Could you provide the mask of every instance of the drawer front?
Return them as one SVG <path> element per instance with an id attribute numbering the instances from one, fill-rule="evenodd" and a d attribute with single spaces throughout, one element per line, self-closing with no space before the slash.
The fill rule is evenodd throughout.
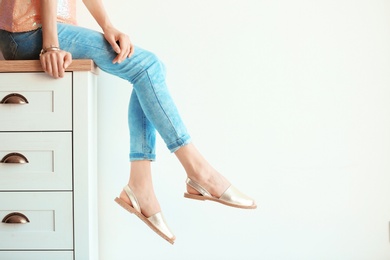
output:
<path id="1" fill-rule="evenodd" d="M 0 250 L 73 250 L 73 224 L 72 201 L 72 192 L 0 192 L 0 229 Z M 9 214 L 14 212 L 25 215 L 18 218 L 22 220 L 26 217 L 30 222 L 23 224 L 3 223 L 5 217 Z M 8 219 L 17 219 L 17 215 Z"/>
<path id="2" fill-rule="evenodd" d="M 50 260 L 73 260 L 73 252 L 71 251 L 0 251 L 0 259 L 3 260 L 45 260 L 43 259 Z"/>
<path id="3" fill-rule="evenodd" d="M 72 76 L 71 72 L 66 72 L 64 78 L 56 80 L 43 73 L 0 73 L 0 102 L 0 119 L 1 117 L 0 131 L 39 131 L 62 130 L 64 131 L 72 129 Z M 18 94 L 18 96 L 14 96 L 6 98 L 9 94 Z"/>
<path id="4" fill-rule="evenodd" d="M 16 133 L 0 132 L 0 160 L 7 161 L 0 164 L 0 191 L 23 190 L 72 190 L 72 134 L 69 132 L 51 132 L 43 133 L 39 132 L 33 133 Z M 14 160 L 20 160 L 21 163 L 10 163 Z M 29 163 L 23 163 L 26 159 Z"/>

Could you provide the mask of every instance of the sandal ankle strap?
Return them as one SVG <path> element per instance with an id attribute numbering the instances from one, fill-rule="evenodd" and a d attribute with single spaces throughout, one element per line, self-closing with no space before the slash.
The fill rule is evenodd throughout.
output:
<path id="1" fill-rule="evenodd" d="M 141 209 L 138 201 L 134 193 L 128 185 L 126 185 L 123 189 L 127 195 L 130 200 L 132 204 L 132 207 L 139 212 L 141 212 Z"/>
<path id="2" fill-rule="evenodd" d="M 204 196 L 207 196 L 212 197 L 212 195 L 204 188 L 199 184 L 196 182 L 189 178 L 187 178 L 186 183 L 191 187 Z"/>

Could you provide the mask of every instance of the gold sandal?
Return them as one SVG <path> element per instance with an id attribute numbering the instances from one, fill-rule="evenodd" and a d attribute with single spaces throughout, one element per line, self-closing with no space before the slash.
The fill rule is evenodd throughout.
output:
<path id="1" fill-rule="evenodd" d="M 150 227 L 154 231 L 163 238 L 173 245 L 175 237 L 167 225 L 161 211 L 147 218 L 146 216 L 142 214 L 138 201 L 134 193 L 127 184 L 123 189 L 129 198 L 132 204 L 132 206 L 126 203 L 125 201 L 118 197 L 114 199 L 118 204 L 131 213 L 134 214 Z"/>
<path id="2" fill-rule="evenodd" d="M 229 206 L 238 208 L 249 209 L 253 209 L 258 208 L 254 200 L 242 193 L 232 185 L 218 198 L 213 196 L 204 188 L 201 185 L 189 178 L 187 178 L 186 183 L 187 184 L 201 194 L 196 194 L 184 193 L 184 197 L 186 198 L 198 200 L 209 200 L 213 201 Z"/>

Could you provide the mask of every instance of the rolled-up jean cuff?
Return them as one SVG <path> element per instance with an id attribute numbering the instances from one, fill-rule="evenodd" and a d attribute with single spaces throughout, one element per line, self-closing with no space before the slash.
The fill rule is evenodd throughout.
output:
<path id="1" fill-rule="evenodd" d="M 191 142 L 191 139 L 189 135 L 186 135 L 181 137 L 174 142 L 168 145 L 167 146 L 171 153 L 177 152 L 176 151 L 180 148 L 188 144 Z"/>
<path id="2" fill-rule="evenodd" d="M 135 153 L 130 153 L 129 157 L 130 161 L 130 162 L 135 161 L 144 161 L 142 160 L 154 161 L 156 160 L 156 156 L 155 154 L 151 154 Z"/>

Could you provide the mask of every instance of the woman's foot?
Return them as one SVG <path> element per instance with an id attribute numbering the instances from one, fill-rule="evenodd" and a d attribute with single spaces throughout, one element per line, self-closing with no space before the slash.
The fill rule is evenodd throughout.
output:
<path id="1" fill-rule="evenodd" d="M 218 198 L 229 188 L 231 184 L 230 183 L 225 177 L 215 170 L 211 168 L 210 169 L 202 171 L 196 174 L 188 174 L 188 178 L 189 178 L 198 183 L 203 187 L 213 196 Z M 196 189 L 187 184 L 187 191 L 189 194 L 193 194 L 197 195 L 200 194 Z"/>
<path id="2" fill-rule="evenodd" d="M 193 144 L 189 144 L 178 149 L 175 153 L 185 169 L 188 177 L 187 182 L 187 192 L 184 197 L 201 200 L 212 200 L 227 205 L 240 208 L 256 208 L 256 204 L 254 200 L 242 193 L 230 184 L 230 182 L 210 165 L 197 150 Z"/>
<path id="3" fill-rule="evenodd" d="M 245 209 L 254 209 L 257 207 L 255 201 L 251 198 L 241 192 L 233 186 L 231 184 L 229 187 L 220 197 L 213 196 L 208 190 L 198 183 L 187 177 L 186 183 L 200 194 L 195 194 L 185 193 L 184 196 L 186 198 L 204 201 L 204 200 L 208 200 L 217 202 L 228 206 Z"/>
<path id="4" fill-rule="evenodd" d="M 145 217 L 149 217 L 159 212 L 161 212 L 161 208 L 152 187 L 144 187 L 134 186 L 130 184 L 129 185 L 129 186 L 134 193 L 137 198 L 141 211 L 141 212 Z M 133 206 L 129 198 L 123 189 L 120 194 L 119 198 L 129 205 Z"/>
<path id="5" fill-rule="evenodd" d="M 164 218 L 158 201 L 154 192 L 152 180 L 150 161 L 137 161 L 131 163 L 131 170 L 129 182 L 124 188 L 119 197 L 115 199 L 116 202 L 128 211 L 138 217 L 154 231 L 169 242 L 173 244 L 175 239 L 175 237 L 169 228 Z"/>
<path id="6" fill-rule="evenodd" d="M 176 155 L 183 166 L 189 178 L 195 181 L 201 185 L 209 191 L 212 195 L 216 197 L 220 197 L 223 193 L 230 185 L 229 181 L 212 167 L 205 159 L 196 148 L 192 143 L 190 143 L 182 147 L 175 152 L 175 156 Z M 191 187 L 192 186 L 187 185 L 187 192 L 191 194 L 198 194 L 200 193 Z"/>
<path id="7" fill-rule="evenodd" d="M 134 214 L 146 224 L 155 232 L 160 236 L 172 244 L 174 243 L 175 237 L 166 223 L 162 212 L 158 212 L 148 217 L 143 214 L 140 206 L 139 201 L 136 196 L 132 189 L 127 184 L 123 190 L 125 192 L 121 193 L 126 196 L 126 199 L 122 197 L 116 198 L 115 200 L 118 204 L 131 213 Z M 131 202 L 129 203 L 125 202 L 125 200 Z"/>

